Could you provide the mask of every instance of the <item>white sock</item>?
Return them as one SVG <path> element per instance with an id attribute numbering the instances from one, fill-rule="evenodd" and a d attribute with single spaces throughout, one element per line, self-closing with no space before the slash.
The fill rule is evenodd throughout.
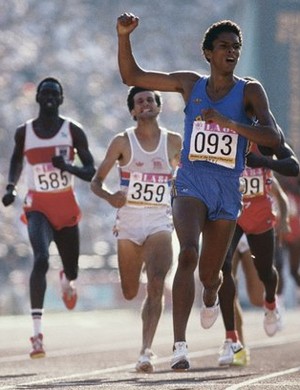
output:
<path id="1" fill-rule="evenodd" d="M 42 333 L 42 321 L 43 309 L 31 309 L 31 314 L 33 321 L 33 330 L 34 336 L 36 336 L 41 333 Z"/>

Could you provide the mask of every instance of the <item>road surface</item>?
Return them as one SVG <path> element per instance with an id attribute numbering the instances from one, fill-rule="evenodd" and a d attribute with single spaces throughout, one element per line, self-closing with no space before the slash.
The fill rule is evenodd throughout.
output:
<path id="1" fill-rule="evenodd" d="M 107 389 L 111 390 L 140 389 L 178 390 L 193 389 L 231 390 L 242 389 L 268 390 L 273 389 L 300 389 L 300 308 L 285 311 L 285 328 L 275 336 L 270 338 L 265 335 L 262 325 L 263 315 L 262 310 L 250 311 L 245 312 L 245 333 L 251 352 L 251 363 L 246 367 L 218 367 L 217 361 L 219 348 L 223 341 L 225 331 L 220 317 L 211 329 L 205 330 L 200 327 L 199 312 L 195 307 L 192 312 L 188 327 L 187 338 L 192 366 L 191 370 L 184 372 L 172 372 L 169 365 L 172 345 L 172 318 L 169 310 L 163 314 L 152 349 L 157 355 L 154 374 L 140 374 L 135 372 L 134 367 L 138 356 L 141 339 L 141 323 L 138 311 L 132 310 L 110 310 L 79 312 L 45 313 L 43 331 L 47 356 L 43 359 L 31 360 L 28 355 L 30 347 L 29 338 L 31 334 L 31 316 L 0 316 L 0 390 L 17 389 L 54 389 L 58 390 L 81 389 Z"/>

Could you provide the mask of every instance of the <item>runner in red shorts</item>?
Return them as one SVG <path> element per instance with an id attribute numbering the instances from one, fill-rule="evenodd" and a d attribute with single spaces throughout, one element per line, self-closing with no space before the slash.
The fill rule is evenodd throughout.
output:
<path id="1" fill-rule="evenodd" d="M 58 80 L 48 77 L 40 82 L 37 88 L 36 100 L 40 107 L 38 117 L 23 124 L 17 128 L 15 135 L 15 144 L 10 163 L 6 193 L 2 199 L 4 206 L 8 206 L 14 202 L 17 193 L 16 186 L 21 175 L 24 161 L 24 170 L 26 175 L 28 191 L 23 206 L 24 210 L 23 221 L 27 223 L 29 238 L 33 250 L 34 262 L 30 278 L 30 290 L 31 312 L 33 323 L 33 337 L 31 337 L 32 349 L 30 353 L 31 358 L 45 357 L 42 329 L 42 318 L 46 285 L 46 275 L 49 265 L 49 248 L 51 241 L 55 242 L 63 264 L 60 276 L 63 300 L 68 309 L 73 309 L 77 299 L 76 289 L 74 283 L 78 273 L 79 243 L 79 233 L 78 224 L 81 214 L 73 189 L 73 181 L 74 175 L 85 181 L 90 181 L 95 171 L 93 158 L 89 150 L 86 136 L 80 124 L 59 115 L 59 107 L 63 102 L 63 88 Z M 83 166 L 75 166 L 74 161 L 76 152 Z"/>

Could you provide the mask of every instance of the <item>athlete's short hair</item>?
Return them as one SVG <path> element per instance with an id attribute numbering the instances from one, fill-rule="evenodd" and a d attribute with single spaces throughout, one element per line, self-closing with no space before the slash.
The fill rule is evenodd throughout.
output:
<path id="1" fill-rule="evenodd" d="M 63 89 L 62 85 L 59 80 L 53 77 L 48 77 L 46 78 L 41 81 L 40 82 L 37 87 L 37 94 L 39 93 L 43 84 L 49 82 L 55 83 L 59 86 L 61 94 L 62 96 L 63 94 Z"/>
<path id="2" fill-rule="evenodd" d="M 160 107 L 162 103 L 162 99 L 161 95 L 159 91 L 154 91 L 150 89 L 140 87 L 136 87 L 134 86 L 129 88 L 128 92 L 127 101 L 127 105 L 130 113 L 133 110 L 134 106 L 134 97 L 137 93 L 145 91 L 149 91 L 154 92 L 156 102 L 158 107 Z"/>
<path id="3" fill-rule="evenodd" d="M 219 36 L 221 34 L 225 32 L 235 33 L 238 37 L 240 45 L 242 46 L 243 39 L 241 30 L 239 26 L 234 22 L 230 20 L 223 20 L 213 24 L 206 30 L 202 43 L 202 50 L 204 54 L 204 50 L 213 50 L 213 43 Z"/>

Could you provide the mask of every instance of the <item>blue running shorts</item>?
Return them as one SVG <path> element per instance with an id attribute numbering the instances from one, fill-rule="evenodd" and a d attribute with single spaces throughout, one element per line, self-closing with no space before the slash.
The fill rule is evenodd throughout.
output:
<path id="1" fill-rule="evenodd" d="M 221 219 L 236 220 L 238 217 L 242 208 L 242 194 L 240 191 L 240 183 L 239 176 L 230 172 L 216 172 L 216 170 L 211 171 L 199 168 L 190 170 L 179 168 L 173 184 L 172 197 L 185 196 L 193 197 L 199 199 L 207 206 L 208 212 L 208 219 L 212 221 Z"/>

